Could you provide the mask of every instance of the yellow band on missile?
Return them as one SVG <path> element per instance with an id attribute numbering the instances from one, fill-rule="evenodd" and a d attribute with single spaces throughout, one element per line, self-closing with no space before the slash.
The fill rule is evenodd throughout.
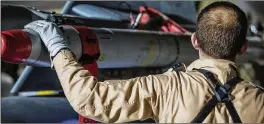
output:
<path id="1" fill-rule="evenodd" d="M 150 48 L 149 55 L 145 61 L 143 65 L 147 65 L 150 64 L 150 63 L 153 58 L 155 51 L 156 50 L 154 41 L 150 41 Z"/>
<path id="2" fill-rule="evenodd" d="M 58 93 L 58 92 L 50 90 L 46 90 L 44 91 L 37 91 L 36 95 L 38 96 L 49 95 L 53 95 Z"/>

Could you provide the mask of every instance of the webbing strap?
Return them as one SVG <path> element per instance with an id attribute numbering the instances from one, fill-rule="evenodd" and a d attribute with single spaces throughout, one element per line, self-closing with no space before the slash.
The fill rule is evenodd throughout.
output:
<path id="1" fill-rule="evenodd" d="M 242 122 L 233 104 L 231 101 L 226 101 L 225 104 L 227 108 L 227 109 L 229 112 L 232 119 L 234 123 L 242 123 Z"/>
<path id="2" fill-rule="evenodd" d="M 231 97 L 229 92 L 232 87 L 233 87 L 242 80 L 242 79 L 238 77 L 234 77 L 222 86 L 216 79 L 212 73 L 206 70 L 200 69 L 195 69 L 197 70 L 203 74 L 209 81 L 212 85 L 214 89 L 214 92 L 215 94 L 198 114 L 194 119 L 192 122 L 193 123 L 199 123 L 203 122 L 205 118 L 206 118 L 216 105 L 219 102 L 224 102 L 231 116 L 234 123 L 241 123 L 241 120 L 231 100 Z"/>
<path id="3" fill-rule="evenodd" d="M 194 119 L 192 122 L 193 123 L 202 123 L 204 120 L 209 114 L 211 112 L 218 102 L 217 98 L 215 97 L 217 96 L 213 96 L 209 101 L 202 109 Z"/>

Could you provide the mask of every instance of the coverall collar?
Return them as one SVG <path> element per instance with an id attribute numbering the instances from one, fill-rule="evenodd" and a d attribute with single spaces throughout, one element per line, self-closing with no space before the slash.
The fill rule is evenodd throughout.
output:
<path id="1" fill-rule="evenodd" d="M 223 84 L 225 83 L 233 77 L 240 76 L 237 68 L 234 62 L 228 60 L 218 59 L 207 58 L 204 58 L 196 60 L 189 65 L 187 69 L 187 71 L 192 71 L 194 69 L 204 69 L 209 71 L 215 74 L 221 83 Z"/>

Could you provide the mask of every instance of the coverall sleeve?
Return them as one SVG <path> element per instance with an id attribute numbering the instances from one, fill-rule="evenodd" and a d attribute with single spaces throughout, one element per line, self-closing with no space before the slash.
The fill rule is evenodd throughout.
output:
<path id="1" fill-rule="evenodd" d="M 69 102 L 76 112 L 85 117 L 94 119 L 95 120 L 103 122 L 125 122 L 139 120 L 144 120 L 152 117 L 154 120 L 158 121 L 158 119 L 162 114 L 163 111 L 160 106 L 160 103 L 165 103 L 168 99 L 170 92 L 175 92 L 173 89 L 176 81 L 174 75 L 168 73 L 164 74 L 156 75 L 152 75 L 144 77 L 139 77 L 131 79 L 125 80 L 110 80 L 102 82 L 97 81 L 96 77 L 92 76 L 90 72 L 86 70 L 79 64 L 76 61 L 73 54 L 67 50 L 62 50 L 54 57 L 53 62 L 54 66 L 60 81 L 65 94 Z"/>

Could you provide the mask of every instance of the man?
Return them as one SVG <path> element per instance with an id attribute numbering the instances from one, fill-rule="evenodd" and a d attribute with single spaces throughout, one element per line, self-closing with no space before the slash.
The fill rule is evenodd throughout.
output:
<path id="1" fill-rule="evenodd" d="M 60 31 L 55 24 L 42 21 L 32 22 L 24 27 L 30 29 L 37 31 L 40 35 L 52 58 L 54 67 L 57 73 L 66 96 L 74 110 L 83 116 L 104 122 L 125 122 L 137 120 L 143 120 L 151 118 L 160 123 L 192 122 L 223 123 L 229 122 L 258 123 L 264 122 L 264 94 L 261 89 L 250 85 L 245 81 L 239 79 L 236 66 L 234 62 L 237 55 L 243 54 L 247 48 L 246 34 L 247 30 L 247 21 L 245 13 L 232 3 L 226 2 L 216 2 L 206 7 L 199 15 L 197 21 L 197 32 L 192 35 L 191 40 L 194 48 L 199 51 L 200 58 L 192 63 L 185 72 L 181 71 L 169 71 L 163 74 L 155 75 L 151 75 L 144 77 L 139 77 L 127 80 L 115 80 L 100 82 L 88 71 L 83 69 L 77 62 L 73 54 L 65 43 Z M 215 104 L 221 102 L 226 104 Z M 230 93 L 226 92 L 230 90 Z"/>

